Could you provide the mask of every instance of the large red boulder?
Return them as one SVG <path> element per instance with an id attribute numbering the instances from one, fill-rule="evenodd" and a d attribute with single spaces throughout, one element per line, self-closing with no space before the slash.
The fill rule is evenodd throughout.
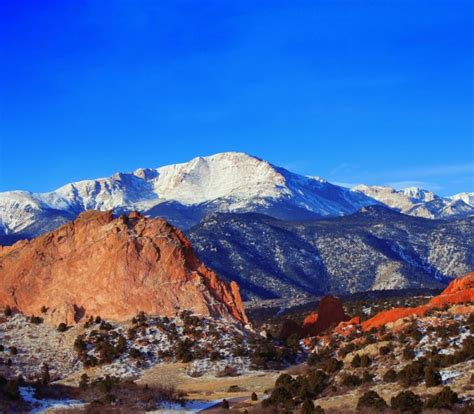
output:
<path id="1" fill-rule="evenodd" d="M 75 323 L 86 315 L 99 315 L 108 319 L 121 320 L 131 318 L 140 311 L 152 314 L 173 316 L 180 310 L 189 309 L 200 315 L 209 315 L 247 323 L 247 319 L 237 284 L 233 282 L 229 285 L 221 280 L 195 256 L 190 243 L 182 232 L 161 219 L 148 219 L 135 212 L 115 219 L 110 212 L 89 211 L 80 215 L 77 219 L 51 232 L 30 241 L 20 241 L 12 246 L 0 248 L 0 305 L 9 306 L 29 315 L 38 314 L 43 306 L 49 308 L 46 317 L 55 322 Z"/>
<path id="2" fill-rule="evenodd" d="M 340 322 L 347 321 L 351 318 L 345 314 L 342 301 L 340 299 L 333 296 L 327 296 L 322 298 L 318 306 L 318 312 L 308 315 L 305 319 L 303 326 L 306 333 L 310 335 L 318 335 L 327 330 L 337 326 Z"/>

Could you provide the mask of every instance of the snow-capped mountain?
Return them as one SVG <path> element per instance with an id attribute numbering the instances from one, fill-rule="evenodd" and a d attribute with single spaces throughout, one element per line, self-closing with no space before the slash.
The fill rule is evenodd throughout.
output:
<path id="1" fill-rule="evenodd" d="M 403 190 L 396 190 L 390 187 L 380 186 L 375 186 L 359 185 L 352 188 L 352 191 L 364 194 L 376 200 L 385 205 L 405 214 L 433 219 L 441 219 L 463 217 L 474 214 L 474 200 L 473 193 L 461 193 L 450 197 L 444 198 L 437 195 L 432 192 L 416 187 L 410 187 Z"/>
<path id="2" fill-rule="evenodd" d="M 151 216 L 164 216 L 176 225 L 187 228 L 211 212 L 259 212 L 283 219 L 304 219 L 348 214 L 377 202 L 363 194 L 331 184 L 317 177 L 305 177 L 275 166 L 263 160 L 243 153 L 229 152 L 206 157 L 198 157 L 186 163 L 172 165 L 154 169 L 139 169 L 131 173 L 117 173 L 110 177 L 67 184 L 53 192 L 37 194 L 21 191 L 0 193 L 0 220 L 4 234 L 15 234 L 36 235 L 76 216 L 82 211 L 92 209 L 121 211 L 136 210 Z"/>
<path id="3" fill-rule="evenodd" d="M 454 201 L 461 200 L 472 207 L 474 207 L 474 192 L 464 192 L 452 196 L 450 197 L 449 198 Z"/>
<path id="4" fill-rule="evenodd" d="M 118 214 L 132 210 L 136 210 L 153 217 L 160 215 L 179 227 L 190 228 L 210 213 L 221 212 L 246 212 L 263 213 L 282 220 L 297 220 L 348 215 L 366 206 L 382 203 L 408 214 L 432 218 L 456 217 L 473 213 L 474 207 L 465 203 L 472 195 L 464 194 L 445 199 L 423 190 L 411 188 L 401 192 L 389 188 L 360 186 L 352 190 L 332 184 L 318 177 L 308 177 L 296 174 L 255 157 L 240 152 L 226 152 L 207 157 L 198 157 L 188 162 L 156 168 L 142 168 L 129 173 L 117 173 L 110 177 L 71 183 L 49 193 L 32 193 L 25 191 L 0 192 L 0 234 L 3 240 L 13 241 L 17 238 L 34 236 L 53 229 L 59 225 L 76 217 L 80 212 L 91 209 L 112 210 Z"/>

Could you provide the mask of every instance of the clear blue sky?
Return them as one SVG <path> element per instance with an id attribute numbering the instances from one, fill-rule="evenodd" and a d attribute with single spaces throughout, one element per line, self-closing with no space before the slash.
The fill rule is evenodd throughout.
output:
<path id="1" fill-rule="evenodd" d="M 469 0 L 260 1 L 90 0 L 0 0 L 0 191 L 19 189 L 46 192 L 70 181 L 111 175 L 115 172 L 185 161 L 197 156 L 232 150 L 251 153 L 300 173 L 321 176 L 332 182 L 405 185 L 415 183 L 443 194 L 474 190 L 473 107 L 473 1 Z"/>

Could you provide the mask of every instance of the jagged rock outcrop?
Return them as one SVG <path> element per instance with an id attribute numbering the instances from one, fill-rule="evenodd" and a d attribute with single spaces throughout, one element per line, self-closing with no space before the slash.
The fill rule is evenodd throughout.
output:
<path id="1" fill-rule="evenodd" d="M 53 321 L 76 322 L 86 315 L 97 315 L 116 320 L 123 320 L 131 317 L 141 310 L 151 314 L 174 315 L 180 310 L 189 309 L 197 314 L 217 316 L 237 320 L 245 324 L 248 322 L 236 282 L 229 284 L 223 282 L 195 256 L 190 243 L 182 232 L 161 219 L 148 219 L 135 212 L 114 219 L 111 212 L 89 211 L 52 232 L 29 241 L 21 241 L 9 247 L 0 247 L 0 305 L 8 305 L 28 315 L 38 314 L 43 306 L 48 307 L 47 316 Z"/>
<path id="2" fill-rule="evenodd" d="M 377 328 L 383 325 L 395 322 L 401 319 L 412 316 L 422 316 L 432 309 L 440 308 L 446 305 L 452 305 L 462 303 L 474 302 L 474 271 L 463 277 L 453 280 L 445 290 L 439 295 L 434 297 L 426 304 L 413 308 L 396 308 L 382 312 L 370 319 L 362 323 L 362 329 L 367 331 L 375 327 Z"/>
<path id="3" fill-rule="evenodd" d="M 312 313 L 306 317 L 303 324 L 303 328 L 306 333 L 310 335 L 318 335 L 330 328 L 336 326 L 341 322 L 347 321 L 351 318 L 345 314 L 342 302 L 340 299 L 333 296 L 325 296 L 320 302 L 318 306 L 318 313 Z"/>

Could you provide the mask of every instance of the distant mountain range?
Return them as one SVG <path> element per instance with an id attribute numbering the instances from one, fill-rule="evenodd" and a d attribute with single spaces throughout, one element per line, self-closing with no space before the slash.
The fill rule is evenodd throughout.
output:
<path id="1" fill-rule="evenodd" d="M 296 174 L 255 157 L 243 153 L 229 152 L 206 157 L 198 157 L 186 163 L 172 165 L 154 169 L 139 169 L 131 173 L 117 173 L 108 178 L 75 182 L 48 193 L 33 193 L 25 191 L 13 191 L 0 193 L 0 243 L 7 244 L 21 238 L 37 236 L 75 218 L 82 212 L 88 210 L 112 210 L 117 214 L 135 210 L 152 217 L 161 216 L 183 229 L 191 228 L 208 215 L 216 212 L 235 213 L 258 213 L 284 220 L 303 220 L 348 215 L 366 206 L 382 204 L 407 214 L 431 218 L 458 218 L 474 214 L 473 194 L 464 193 L 446 199 L 421 189 L 409 189 L 400 192 L 386 187 L 375 187 L 359 186 L 352 190 L 332 184 L 318 177 L 308 177 Z"/>
<path id="2" fill-rule="evenodd" d="M 332 293 L 344 294 L 374 290 L 386 290 L 410 288 L 438 288 L 444 286 L 450 279 L 471 271 L 474 267 L 474 217 L 452 220 L 433 220 L 405 215 L 383 206 L 369 206 L 356 213 L 343 217 L 304 221 L 284 221 L 257 214 L 213 214 L 187 232 L 200 259 L 224 278 L 238 282 L 246 298 L 269 298 Z"/>

